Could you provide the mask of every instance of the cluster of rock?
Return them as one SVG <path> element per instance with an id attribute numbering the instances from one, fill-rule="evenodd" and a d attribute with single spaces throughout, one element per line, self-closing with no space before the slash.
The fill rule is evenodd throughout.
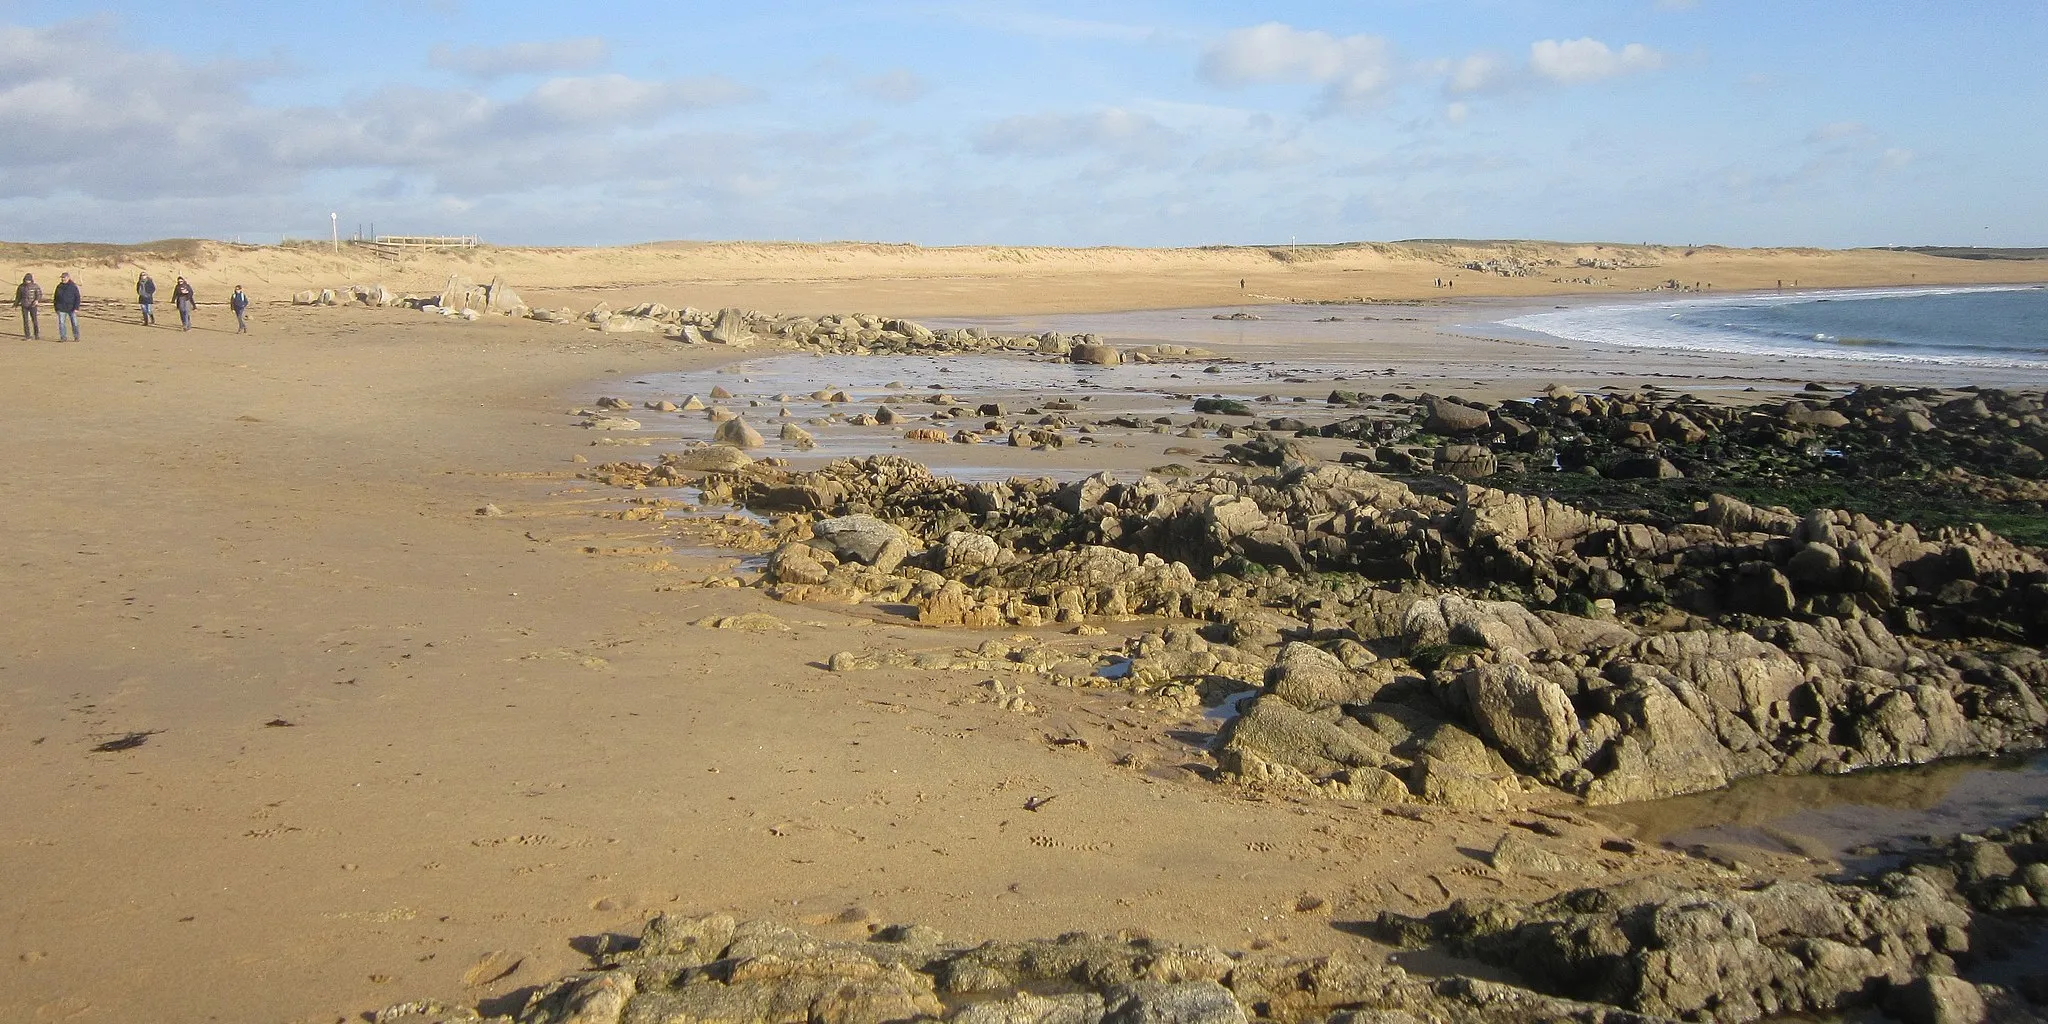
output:
<path id="1" fill-rule="evenodd" d="M 1505 277 L 1517 277 L 1536 276 L 1546 272 L 1546 268 L 1558 265 L 1560 261 L 1553 259 L 1534 261 L 1512 256 L 1507 256 L 1467 261 L 1461 264 L 1463 269 Z"/>
<path id="2" fill-rule="evenodd" d="M 1819 393 L 1775 405 L 1733 406 L 1651 390 L 1623 394 L 1583 395 L 1555 385 L 1541 398 L 1488 405 L 1449 397 L 1369 397 L 1341 390 L 1330 394 L 1330 406 L 1375 405 L 1377 410 L 1315 426 L 1286 420 L 1261 425 L 1277 432 L 1353 439 L 1383 446 L 1371 457 L 1386 469 L 1402 472 L 1431 468 L 1474 479 L 1502 468 L 1542 465 L 1622 479 L 1722 478 L 1783 479 L 1822 470 L 1849 477 L 1921 475 L 1944 468 L 1964 467 L 1988 474 L 2035 479 L 2048 475 L 2048 408 L 2041 394 L 1973 388 L 1957 396 L 1925 388 L 1865 387 L 1832 398 Z M 1437 439 L 1433 458 L 1428 446 L 1401 441 Z"/>
<path id="3" fill-rule="evenodd" d="M 1165 343 L 1123 347 L 1107 344 L 1099 335 L 1052 332 L 1000 336 L 980 327 L 931 329 L 913 320 L 862 313 L 805 316 L 728 307 L 713 312 L 649 301 L 616 310 L 603 302 L 584 312 L 530 306 L 498 276 L 484 286 L 455 274 L 438 295 L 396 295 L 381 285 L 300 291 L 293 296 L 293 304 L 332 306 L 351 302 L 370 306 L 400 306 L 472 321 L 490 313 L 550 323 L 582 324 L 605 333 L 649 333 L 688 345 L 708 344 L 745 348 L 760 342 L 822 354 L 877 355 L 1008 353 L 1057 356 L 1078 364 L 1111 365 L 1212 357 L 1208 349 Z"/>
<path id="4" fill-rule="evenodd" d="M 339 289 L 306 290 L 293 294 L 293 305 L 316 306 L 333 306 L 348 303 L 377 307 L 403 307 L 474 322 L 483 315 L 526 316 L 531 312 L 523 300 L 498 276 L 485 285 L 480 285 L 465 277 L 454 275 L 437 295 L 396 294 L 381 284 L 371 286 L 347 285 Z"/>
<path id="5" fill-rule="evenodd" d="M 1534 1021 L 1645 1024 L 1682 1020 L 1738 1024 L 1780 1014 L 1882 1007 L 1908 1024 L 2040 1024 L 2048 979 L 2038 964 L 2013 987 L 1972 983 L 1957 972 L 2018 951 L 2037 934 L 2048 899 L 2048 817 L 2016 828 L 1960 837 L 1922 863 L 1851 882 L 1775 882 L 1758 887 L 1681 887 L 1652 878 L 1574 891 L 1535 904 L 1466 898 L 1423 918 L 1384 913 L 1373 923 L 1384 939 L 1403 945 L 1445 944 L 1452 952 L 1509 970 L 1518 985 L 1465 976 L 1419 977 L 1390 964 L 1342 953 L 1308 956 L 1174 944 L 1143 936 L 1072 933 L 1053 939 L 960 944 L 923 925 L 870 926 L 866 941 L 828 941 L 768 920 L 737 921 L 729 915 L 657 915 L 632 939 L 608 937 L 589 970 L 537 987 L 508 1022 L 519 1024 L 620 1024 L 647 1021 L 720 1021 L 735 1024 L 868 1024 L 942 1020 L 957 1024 L 1521 1024 Z M 374 1014 L 379 1023 L 481 1021 L 474 1010 L 417 1001 Z"/>
<path id="6" fill-rule="evenodd" d="M 1855 882 L 1777 881 L 1757 888 L 1681 889 L 1653 878 L 1570 892 L 1536 903 L 1467 898 L 1420 919 L 1384 912 L 1377 923 L 1384 937 L 1407 946 L 1443 943 L 1454 953 L 1509 969 L 1540 991 L 1682 1020 L 1739 1022 L 1786 1014 L 1835 1012 L 1875 1004 L 1914 1024 L 2040 1021 L 2045 1013 L 2026 999 L 2048 1000 L 2048 970 L 2037 960 L 2022 993 L 1958 978 L 1958 970 L 2015 952 L 2030 937 L 2037 942 L 2048 899 L 2048 816 L 2014 828 L 1955 838 L 1929 860 Z"/>
<path id="7" fill-rule="evenodd" d="M 1287 466 L 1271 473 L 1121 482 L 1104 473 L 1062 486 L 1044 478 L 960 484 L 893 455 L 834 462 L 815 472 L 685 453 L 639 471 L 671 484 L 701 465 L 705 497 L 787 517 L 789 541 L 770 556 L 761 584 L 782 600 L 910 603 L 925 623 L 987 627 L 1085 623 L 1093 618 L 1153 615 L 1204 620 L 1210 626 L 1173 633 L 1153 655 L 1134 652 L 1129 686 L 1261 691 L 1220 739 L 1225 773 L 1250 782 L 1353 798 L 1499 808 L 1527 791 L 1562 790 L 1595 802 L 1621 802 L 1706 790 L 1754 773 L 1838 771 L 2032 747 L 2048 729 L 2048 665 L 2031 646 L 2048 634 L 2048 569 L 2033 554 L 1981 529 L 1933 533 L 1823 510 L 1802 518 L 1716 496 L 1685 523 L 1621 523 L 1554 501 L 1456 483 L 1429 492 L 1350 466 Z"/>
<path id="8" fill-rule="evenodd" d="M 555 311 L 534 311 L 535 318 L 563 322 L 578 319 L 606 333 L 653 333 L 687 344 L 719 344 L 743 348 L 761 341 L 821 354 L 864 355 L 900 355 L 1008 352 L 1062 357 L 1076 363 L 1103 365 L 1208 357 L 1208 351 L 1167 343 L 1123 348 L 1105 344 L 1097 334 L 1069 335 L 1054 332 L 1010 336 L 993 334 L 980 327 L 932 329 L 912 320 L 860 313 L 819 316 L 781 315 L 730 307 L 711 312 L 647 302 L 617 312 L 601 304 L 576 319 Z"/>
<path id="9" fill-rule="evenodd" d="M 942 1020 L 958 1024 L 1244 1024 L 1256 1020 L 1288 1024 L 1524 1024 L 1536 1020 L 1599 1024 L 1656 1024 L 1659 1018 L 1468 977 L 1428 978 L 1364 958 L 1340 954 L 1313 956 L 1227 952 L 1218 947 L 1178 945 L 1142 937 L 1072 933 L 1048 940 L 993 941 L 962 948 L 931 928 L 916 925 L 879 928 L 868 941 L 826 941 L 765 919 L 740 922 L 722 914 L 694 918 L 668 914 L 653 919 L 625 949 L 600 954 L 592 970 L 538 988 L 515 1016 L 491 1019 L 519 1024 L 615 1024 L 663 1021 L 717 1021 L 732 1024 L 877 1024 Z M 483 1021 L 470 1009 L 420 1001 L 391 1007 L 374 1015 L 379 1024 Z"/>
<path id="10" fill-rule="evenodd" d="M 386 307 L 398 304 L 401 300 L 381 284 L 367 286 L 350 284 L 337 289 L 302 290 L 293 294 L 291 301 L 293 305 L 306 306 L 333 306 L 349 303 L 366 306 Z"/>

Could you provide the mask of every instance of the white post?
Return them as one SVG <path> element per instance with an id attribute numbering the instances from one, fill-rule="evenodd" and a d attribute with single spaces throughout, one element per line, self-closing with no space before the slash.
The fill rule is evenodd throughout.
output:
<path id="1" fill-rule="evenodd" d="M 338 229 L 338 213 L 330 212 L 331 226 L 331 230 L 334 250 L 337 255 L 339 254 Z"/>

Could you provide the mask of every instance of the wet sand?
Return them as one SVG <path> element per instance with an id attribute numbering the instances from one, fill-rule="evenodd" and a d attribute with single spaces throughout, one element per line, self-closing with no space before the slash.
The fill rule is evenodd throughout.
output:
<path id="1" fill-rule="evenodd" d="M 466 325 L 403 311 L 264 307 L 253 338 L 236 338 L 209 309 L 193 334 L 88 319 L 84 345 L 8 342 L 0 404 L 17 483 L 0 507 L 11 614 L 0 618 L 0 878 L 0 1016 L 87 1021 L 338 1020 L 410 997 L 499 998 L 583 963 L 571 939 L 625 930 L 655 910 L 727 910 L 800 922 L 918 921 L 967 935 L 1018 936 L 1133 926 L 1184 940 L 1309 950 L 1370 946 L 1340 925 L 1388 908 L 1414 912 L 1462 895 L 1536 895 L 1542 884 L 1497 876 L 1478 859 L 1520 814 L 1421 810 L 1416 819 L 1340 804 L 1243 797 L 1187 770 L 1213 720 L 1130 709 L 1125 695 L 1027 684 L 1037 714 L 1006 712 L 987 700 L 986 674 L 898 670 L 829 675 L 818 668 L 834 651 L 951 651 L 999 634 L 927 629 L 866 610 L 776 606 L 752 591 L 695 585 L 731 574 L 730 554 L 693 551 L 660 525 L 621 517 L 631 496 L 574 477 L 610 457 L 648 458 L 653 446 L 601 445 L 566 414 L 620 383 L 728 361 L 649 338 L 506 320 Z M 1591 356 L 1389 327 L 1382 352 L 1398 387 L 1522 394 L 1545 383 L 1740 382 L 1741 367 Z M 1601 853 L 1609 827 L 1565 820 L 1565 839 L 1618 874 L 1718 872 L 1677 852 Z M 1103 450 L 1037 453 L 981 445 L 975 456 L 1005 471 L 1102 466 Z M 520 968 L 484 986 L 465 986 L 464 973 L 494 950 L 520 955 Z M 699 628 L 699 618 L 765 611 L 789 627 L 761 632 Z M 1173 440 L 1116 451 L 1141 467 Z M 1116 640 L 1042 634 L 1079 652 Z"/>

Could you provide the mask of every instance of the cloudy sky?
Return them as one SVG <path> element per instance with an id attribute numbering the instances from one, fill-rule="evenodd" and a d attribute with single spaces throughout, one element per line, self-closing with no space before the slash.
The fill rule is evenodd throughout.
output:
<path id="1" fill-rule="evenodd" d="M 845 0 L 807 3 L 365 0 L 321 7 L 267 3 L 0 3 L 0 239 L 323 238 L 334 210 L 346 233 L 474 233 L 505 244 L 594 244 L 677 238 L 1172 245 L 1440 237 L 1526 237 L 1709 244 L 2048 244 L 2048 3 L 2032 0 L 1337 0 L 1249 3 Z"/>

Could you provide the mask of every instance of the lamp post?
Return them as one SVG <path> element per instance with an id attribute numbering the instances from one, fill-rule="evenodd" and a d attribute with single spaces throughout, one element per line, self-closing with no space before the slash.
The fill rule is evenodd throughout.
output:
<path id="1" fill-rule="evenodd" d="M 338 228 L 338 213 L 330 212 L 331 228 L 334 252 L 339 255 Z"/>

